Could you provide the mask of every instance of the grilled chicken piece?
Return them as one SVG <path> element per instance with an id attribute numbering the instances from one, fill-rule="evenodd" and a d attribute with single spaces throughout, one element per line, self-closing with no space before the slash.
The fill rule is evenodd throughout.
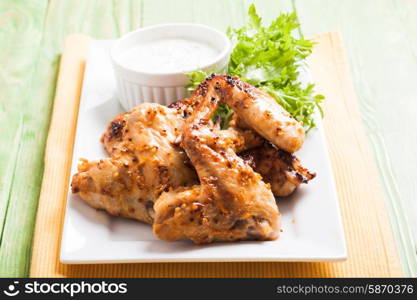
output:
<path id="1" fill-rule="evenodd" d="M 311 173 L 306 169 L 301 166 L 299 159 L 292 154 L 284 151 L 275 147 L 269 143 L 264 143 L 262 146 L 245 151 L 239 154 L 252 168 L 262 176 L 264 181 L 270 184 L 274 195 L 280 197 L 288 196 L 293 193 L 298 186 L 302 183 L 307 183 L 317 175 L 315 173 Z"/>
<path id="2" fill-rule="evenodd" d="M 272 240 L 277 238 L 280 225 L 280 215 L 273 195 L 269 186 L 263 182 L 261 176 L 254 172 L 252 168 L 237 156 L 229 139 L 222 139 L 217 130 L 210 119 L 218 106 L 219 100 L 216 96 L 217 92 L 215 88 L 219 85 L 209 86 L 204 97 L 198 100 L 199 104 L 183 127 L 182 146 L 185 150 L 197 172 L 201 185 L 190 188 L 181 188 L 161 195 L 155 204 L 155 221 L 153 227 L 154 234 L 162 240 L 171 241 L 183 239 L 189 239 L 196 243 L 207 243 L 215 241 L 229 241 L 253 239 L 264 240 Z"/>
<path id="3" fill-rule="evenodd" d="M 294 152 L 300 149 L 304 141 L 305 133 L 302 125 L 297 121 L 267 93 L 245 82 L 241 81 L 238 77 L 234 77 L 223 75 L 212 75 L 205 80 L 195 92 L 193 96 L 205 96 L 210 86 L 214 84 L 217 86 L 216 94 L 221 100 L 232 108 L 242 121 L 258 133 L 279 148 L 289 152 Z"/>
<path id="4" fill-rule="evenodd" d="M 113 215 L 131 218 L 148 223 L 153 223 L 154 212 L 153 205 L 155 201 L 163 191 L 181 186 L 190 186 L 199 182 L 194 169 L 184 151 L 176 144 L 180 136 L 180 129 L 183 125 L 187 116 L 192 112 L 193 106 L 189 99 L 185 99 L 168 108 L 157 104 L 145 103 L 127 113 L 121 114 L 111 121 L 101 139 L 107 152 L 112 157 L 90 162 L 84 159 L 78 167 L 78 173 L 73 176 L 72 187 L 73 193 L 77 193 L 86 203 L 95 208 L 104 210 Z M 251 130 L 247 130 L 231 127 L 227 130 L 222 130 L 219 135 L 228 140 L 235 150 L 241 151 L 261 144 L 262 139 Z"/>
<path id="5" fill-rule="evenodd" d="M 180 129 L 184 122 L 183 110 L 178 108 L 169 108 L 156 104 L 144 103 L 127 113 L 117 116 L 111 123 L 102 138 L 105 148 L 111 157 L 97 162 L 89 162 L 84 160 L 79 167 L 79 172 L 73 176 L 72 187 L 73 193 L 78 193 L 83 200 L 93 207 L 106 210 L 109 214 L 133 218 L 148 223 L 153 223 L 153 203 L 163 191 L 167 191 L 171 188 L 196 184 L 198 180 L 193 167 L 186 163 L 188 159 L 184 151 L 176 145 L 176 141 L 180 135 Z"/>

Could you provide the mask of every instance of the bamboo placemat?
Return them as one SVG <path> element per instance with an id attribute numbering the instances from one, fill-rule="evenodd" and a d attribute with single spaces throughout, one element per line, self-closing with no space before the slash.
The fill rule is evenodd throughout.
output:
<path id="1" fill-rule="evenodd" d="M 93 265 L 64 265 L 59 262 L 59 255 L 62 227 L 65 210 L 65 200 L 67 195 L 75 129 L 85 60 L 89 42 L 88 36 L 74 35 L 68 37 L 62 57 L 54 108 L 45 157 L 45 168 L 37 218 L 30 276 L 35 277 L 369 277 L 379 277 L 402 276 L 402 273 L 377 175 L 362 127 L 346 59 L 338 33 L 327 33 L 316 37 L 317 44 L 310 60 L 311 69 L 318 91 L 326 96 L 324 125 L 336 181 L 348 247 L 348 260 L 343 262 L 329 263 L 202 263 L 168 263 Z"/>

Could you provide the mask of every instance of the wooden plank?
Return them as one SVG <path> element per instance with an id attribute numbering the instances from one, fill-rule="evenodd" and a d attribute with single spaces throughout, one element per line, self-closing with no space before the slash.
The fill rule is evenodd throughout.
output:
<path id="1" fill-rule="evenodd" d="M 37 60 L 40 55 L 40 46 L 42 38 L 42 33 L 47 6 L 47 2 L 31 1 L 0 1 L 0 43 L 2 47 L 0 54 L 0 87 L 1 91 L 0 100 L 0 222 L 1 229 L 0 260 L 0 277 L 9 276 L 18 276 L 24 273 L 28 266 L 30 252 L 31 238 L 33 231 L 36 202 L 40 188 L 42 169 L 41 161 L 43 153 L 43 145 L 46 135 L 46 128 L 49 116 L 47 111 L 42 111 L 45 107 L 32 98 L 33 79 L 36 75 Z M 37 104 L 39 109 L 31 111 Z"/>
<path id="2" fill-rule="evenodd" d="M 398 247 L 406 274 L 417 276 L 417 259 L 416 252 L 417 230 L 417 192 L 416 177 L 417 167 L 415 155 L 417 151 L 417 104 L 415 100 L 417 93 L 417 1 L 406 0 L 400 1 L 381 0 L 377 1 L 347 0 L 340 1 L 322 0 L 296 0 L 295 5 L 297 9 L 303 32 L 307 35 L 336 30 L 340 31 L 345 42 L 353 76 L 355 89 L 358 96 L 361 115 L 380 173 L 381 184 L 384 188 Z"/>
<path id="3" fill-rule="evenodd" d="M 146 26 L 160 23 L 179 22 L 194 22 L 208 25 L 218 29 L 224 31 L 230 26 L 235 27 L 240 27 L 245 23 L 248 7 L 252 2 L 256 5 L 265 22 L 269 22 L 282 12 L 287 12 L 292 10 L 292 4 L 290 0 L 270 1 L 272 0 L 213 0 L 209 1 L 205 0 L 179 0 L 175 1 L 157 0 L 143 0 L 143 19 L 142 24 Z"/>

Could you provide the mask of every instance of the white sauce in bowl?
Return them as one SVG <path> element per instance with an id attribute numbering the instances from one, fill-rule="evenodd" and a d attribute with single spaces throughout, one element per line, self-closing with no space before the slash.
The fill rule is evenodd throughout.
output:
<path id="1" fill-rule="evenodd" d="M 133 70 L 151 73 L 171 73 L 191 71 L 199 69 L 211 63 L 218 56 L 220 52 L 210 45 L 199 41 L 177 38 L 169 38 L 150 41 L 130 48 L 120 55 L 119 59 L 121 64 Z"/>

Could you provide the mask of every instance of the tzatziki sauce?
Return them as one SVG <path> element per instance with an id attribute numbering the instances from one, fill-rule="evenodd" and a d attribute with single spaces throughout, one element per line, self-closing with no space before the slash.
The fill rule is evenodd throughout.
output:
<path id="1" fill-rule="evenodd" d="M 121 64 L 133 70 L 151 73 L 172 73 L 196 70 L 209 64 L 219 55 L 219 51 L 211 45 L 203 42 L 181 38 L 167 38 L 163 39 L 158 39 L 134 46 L 122 53 L 119 59 Z"/>

